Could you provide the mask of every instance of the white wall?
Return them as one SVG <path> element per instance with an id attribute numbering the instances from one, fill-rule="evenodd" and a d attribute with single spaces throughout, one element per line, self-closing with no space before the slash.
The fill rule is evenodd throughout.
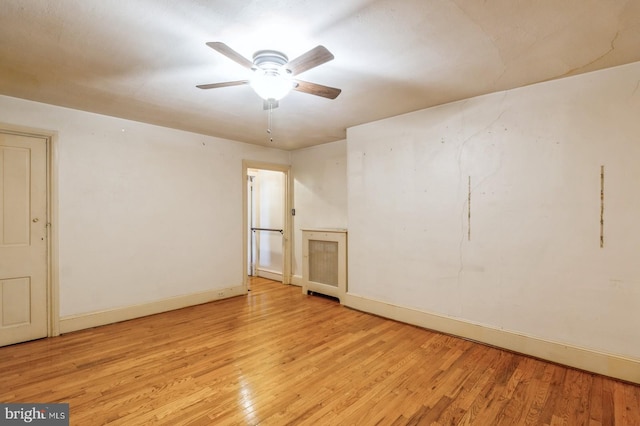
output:
<path id="1" fill-rule="evenodd" d="M 302 273 L 302 234 L 301 229 L 310 228 L 347 228 L 347 195 L 346 140 L 331 143 L 295 151 L 291 153 L 295 215 L 293 219 L 293 253 L 292 272 L 294 276 L 294 282 L 301 279 Z"/>
<path id="2" fill-rule="evenodd" d="M 354 295 L 563 344 L 640 359 L 640 220 L 640 63 L 475 98 L 348 129 L 349 292 Z M 605 246 L 599 247 L 600 195 L 600 166 L 605 165 Z M 471 175 L 471 237 L 468 241 L 468 180 Z"/>
<path id="3" fill-rule="evenodd" d="M 0 96 L 0 122 L 57 132 L 57 177 L 59 188 L 59 267 L 60 313 L 62 317 L 147 303 L 172 297 L 243 285 L 242 256 L 242 159 L 287 164 L 289 153 L 95 114 Z"/>

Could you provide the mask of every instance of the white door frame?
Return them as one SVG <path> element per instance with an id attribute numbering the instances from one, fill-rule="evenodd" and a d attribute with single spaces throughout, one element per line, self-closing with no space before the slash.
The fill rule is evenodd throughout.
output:
<path id="1" fill-rule="evenodd" d="M 59 279 L 58 256 L 58 213 L 57 209 L 58 203 L 57 136 L 56 132 L 13 125 L 0 122 L 0 129 L 1 133 L 44 139 L 46 144 L 46 177 L 47 183 L 46 187 L 47 223 L 47 281 L 46 285 L 47 291 L 47 323 L 48 337 L 58 336 L 60 332 L 59 323 Z"/>
<path id="2" fill-rule="evenodd" d="M 282 284 L 290 284 L 291 280 L 291 208 L 292 204 L 291 199 L 292 194 L 291 187 L 291 166 L 247 160 L 243 160 L 242 167 L 243 230 L 242 228 L 243 248 L 243 288 L 246 292 L 249 289 L 247 272 L 248 268 L 248 200 L 247 177 L 248 169 L 253 169 L 275 171 L 279 171 L 284 173 L 285 180 L 284 189 L 284 210 L 285 214 L 283 228 L 283 256 L 282 279 Z"/>

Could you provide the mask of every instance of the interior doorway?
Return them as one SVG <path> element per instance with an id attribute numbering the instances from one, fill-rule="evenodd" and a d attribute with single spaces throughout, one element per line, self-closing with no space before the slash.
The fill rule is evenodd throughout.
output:
<path id="1" fill-rule="evenodd" d="M 243 240 L 244 254 L 243 258 L 244 282 L 246 289 L 250 291 L 250 282 L 249 277 L 263 277 L 286 284 L 290 283 L 291 270 L 290 227 L 290 166 L 244 161 L 243 166 L 243 178 L 246 183 L 243 187 Z"/>

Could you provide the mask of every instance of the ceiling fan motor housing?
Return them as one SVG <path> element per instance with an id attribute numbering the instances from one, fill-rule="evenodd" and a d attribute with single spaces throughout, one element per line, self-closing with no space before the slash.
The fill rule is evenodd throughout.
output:
<path id="1" fill-rule="evenodd" d="M 275 71 L 280 69 L 284 69 L 284 65 L 288 64 L 288 57 L 281 52 L 273 50 L 261 50 L 256 52 L 253 56 L 253 62 L 256 69 L 261 69 L 267 71 Z M 291 71 L 286 70 L 288 74 Z"/>

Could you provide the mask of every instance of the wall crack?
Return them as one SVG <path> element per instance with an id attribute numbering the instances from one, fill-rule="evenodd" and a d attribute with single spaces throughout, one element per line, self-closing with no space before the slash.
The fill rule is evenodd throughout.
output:
<path id="1" fill-rule="evenodd" d="M 615 43 L 619 36 L 620 32 L 617 31 L 610 43 L 610 48 L 604 53 L 597 57 L 591 61 L 581 66 L 572 69 L 555 78 L 562 78 L 580 72 L 580 70 L 588 67 L 599 61 L 608 55 L 615 50 Z"/>

